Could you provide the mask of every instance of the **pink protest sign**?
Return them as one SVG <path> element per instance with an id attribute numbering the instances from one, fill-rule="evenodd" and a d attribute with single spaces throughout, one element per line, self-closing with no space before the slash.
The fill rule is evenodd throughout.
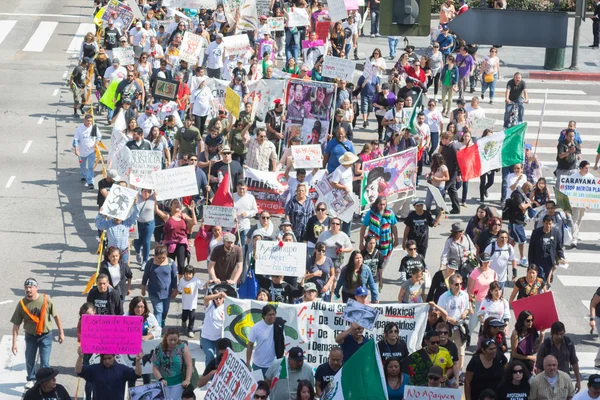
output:
<path id="1" fill-rule="evenodd" d="M 96 315 L 83 315 L 81 329 L 81 346 L 83 354 L 138 354 L 142 349 L 142 332 L 143 318 L 140 316 L 118 316 Z"/>
<path id="2" fill-rule="evenodd" d="M 348 11 L 353 10 L 358 10 L 358 0 L 344 0 L 344 1 L 346 8 Z"/>
<path id="3" fill-rule="evenodd" d="M 559 320 L 552 291 L 521 299 L 513 302 L 512 306 L 516 319 L 523 310 L 529 310 L 534 315 L 534 325 L 537 330 L 549 329 L 553 323 Z"/>

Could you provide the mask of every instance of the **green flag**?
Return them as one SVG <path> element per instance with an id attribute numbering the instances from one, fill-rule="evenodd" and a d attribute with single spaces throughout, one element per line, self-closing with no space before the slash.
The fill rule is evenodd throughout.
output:
<path id="1" fill-rule="evenodd" d="M 418 108 L 420 107 L 422 110 L 422 103 L 421 105 L 422 99 L 422 90 L 418 95 L 417 99 L 413 105 L 413 111 L 410 118 L 407 126 L 410 132 L 414 135 L 418 134 L 419 131 L 418 131 L 416 119 L 417 115 L 420 111 Z"/>
<path id="2" fill-rule="evenodd" d="M 569 198 L 566 194 L 563 193 L 559 190 L 554 187 L 554 189 L 556 201 L 557 206 L 570 214 L 572 213 L 572 211 Z"/>

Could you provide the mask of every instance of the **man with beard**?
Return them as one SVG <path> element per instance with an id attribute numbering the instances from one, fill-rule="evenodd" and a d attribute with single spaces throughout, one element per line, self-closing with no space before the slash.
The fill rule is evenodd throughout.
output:
<path id="1" fill-rule="evenodd" d="M 288 108 L 288 117 L 291 119 L 304 119 L 306 115 L 306 112 L 303 101 L 303 85 L 297 82 L 294 87 L 293 96 L 293 101 L 289 103 Z"/>

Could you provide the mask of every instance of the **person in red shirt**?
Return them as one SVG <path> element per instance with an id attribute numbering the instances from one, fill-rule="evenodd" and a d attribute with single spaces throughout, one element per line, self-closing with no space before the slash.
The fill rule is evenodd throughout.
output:
<path id="1" fill-rule="evenodd" d="M 182 121 L 185 119 L 185 111 L 186 111 L 191 93 L 189 87 L 185 82 L 183 78 L 185 74 L 182 72 L 178 72 L 175 77 L 176 80 L 180 82 L 178 89 L 177 98 L 178 112 Z"/>
<path id="2" fill-rule="evenodd" d="M 424 85 L 426 84 L 427 78 L 424 71 L 421 67 L 420 61 L 415 61 L 412 67 L 409 65 L 405 66 L 405 70 L 408 76 L 414 79 L 419 81 Z"/>

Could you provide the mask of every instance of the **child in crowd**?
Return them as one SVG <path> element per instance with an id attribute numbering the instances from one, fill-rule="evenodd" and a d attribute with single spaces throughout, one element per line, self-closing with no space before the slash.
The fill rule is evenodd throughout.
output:
<path id="1" fill-rule="evenodd" d="M 193 338 L 194 336 L 194 326 L 197 302 L 199 289 L 204 288 L 204 282 L 198 278 L 194 276 L 194 267 L 190 265 L 185 265 L 184 270 L 183 279 L 179 280 L 178 289 L 182 296 L 182 328 L 187 330 L 188 337 Z"/>

